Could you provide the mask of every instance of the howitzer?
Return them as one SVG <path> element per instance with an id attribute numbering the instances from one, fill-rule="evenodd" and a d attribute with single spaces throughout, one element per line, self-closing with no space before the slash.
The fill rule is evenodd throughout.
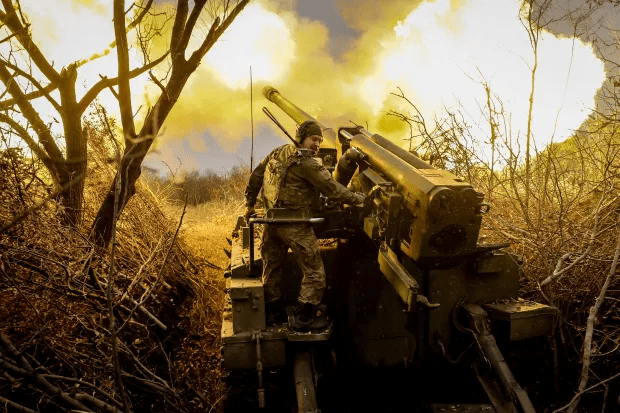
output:
<path id="1" fill-rule="evenodd" d="M 539 337 L 550 337 L 557 312 L 553 307 L 518 299 L 520 269 L 517 257 L 501 249 L 507 245 L 480 245 L 478 241 L 482 218 L 489 210 L 483 196 L 461 178 L 448 171 L 437 169 L 379 135 L 372 134 L 361 127 L 346 127 L 335 130 L 321 125 L 328 148 L 320 150 L 319 156 L 338 182 L 366 195 L 364 207 L 346 207 L 328 204 L 311 216 L 293 217 L 290 211 L 268 210 L 265 218 L 254 219 L 250 224 L 288 222 L 292 219 L 314 220 L 317 238 L 333 240 L 321 249 L 331 289 L 324 295 L 335 322 L 326 330 L 300 335 L 289 330 L 285 324 L 268 327 L 265 322 L 262 282 L 249 268 L 259 267 L 260 255 L 253 242 L 254 235 L 241 217 L 233 234 L 234 243 L 228 277 L 229 313 L 223 324 L 224 366 L 231 370 L 256 367 L 260 378 L 263 367 L 283 365 L 292 359 L 297 383 L 312 383 L 312 372 L 308 371 L 309 343 L 329 342 L 350 360 L 361 365 L 379 366 L 418 365 L 435 357 L 453 362 L 458 359 L 471 365 L 494 410 L 498 412 L 535 411 L 528 396 L 515 379 L 496 341 L 513 342 Z M 313 118 L 288 100 L 272 87 L 266 87 L 263 95 L 299 123 Z M 308 393 L 297 388 L 299 410 L 316 405 L 316 401 L 299 396 Z M 299 277 L 295 264 L 290 264 L 288 281 Z M 287 290 L 290 300 L 295 300 L 298 287 L 294 285 Z M 287 352 L 297 355 L 287 359 Z"/>
<path id="2" fill-rule="evenodd" d="M 475 252 L 482 214 L 488 210 L 488 205 L 482 203 L 483 197 L 462 179 L 445 170 L 438 170 L 379 135 L 374 135 L 360 127 L 339 129 L 338 136 L 342 153 L 333 176 L 340 183 L 347 186 L 355 170 L 360 170 L 351 185 L 354 189 L 367 195 L 373 200 L 374 206 L 370 215 L 364 218 L 363 229 L 374 240 L 386 243 L 390 248 L 401 250 L 406 256 L 418 261 L 435 258 L 447 265 L 455 258 Z M 265 97 L 280 107 L 297 122 L 314 119 L 286 99 L 273 87 L 265 87 L 264 92 Z M 323 126 L 325 141 L 334 144 L 334 130 Z"/>

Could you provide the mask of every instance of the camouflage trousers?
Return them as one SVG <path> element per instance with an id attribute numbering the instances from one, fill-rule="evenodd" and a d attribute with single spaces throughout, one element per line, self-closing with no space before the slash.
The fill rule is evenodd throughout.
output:
<path id="1" fill-rule="evenodd" d="M 310 224 L 278 224 L 265 226 L 261 248 L 261 253 L 263 261 L 263 281 L 265 289 L 265 301 L 272 302 L 278 300 L 281 296 L 281 283 L 282 269 L 289 247 L 292 251 L 296 260 L 302 271 L 303 276 L 299 298 L 300 303 L 320 304 L 326 284 L 325 272 L 318 245 L 318 241 Z"/>

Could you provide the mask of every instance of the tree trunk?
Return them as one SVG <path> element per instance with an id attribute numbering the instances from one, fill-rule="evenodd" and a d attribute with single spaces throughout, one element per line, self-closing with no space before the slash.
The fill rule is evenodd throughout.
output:
<path id="1" fill-rule="evenodd" d="M 225 1 L 224 20 L 220 25 L 220 18 L 216 17 L 200 47 L 192 53 L 188 60 L 185 56 L 186 50 L 193 30 L 201 12 L 207 0 L 195 1 L 193 9 L 186 22 L 187 12 L 187 0 L 180 2 L 175 19 L 171 41 L 172 67 L 169 81 L 162 92 L 155 105 L 148 114 L 140 131 L 135 139 L 125 139 L 126 147 L 118 168 L 116 177 L 120 177 L 120 191 L 119 198 L 115 199 L 114 183 L 111 187 L 98 212 L 92 227 L 90 237 L 95 244 L 106 248 L 111 241 L 115 214 L 115 202 L 117 206 L 117 218 L 122 212 L 129 199 L 135 194 L 135 184 L 141 173 L 141 166 L 142 162 L 170 111 L 176 102 L 191 74 L 195 72 L 201 60 L 236 17 L 244 8 L 250 0 L 240 0 L 232 10 L 228 9 L 229 3 Z M 126 79 L 127 71 L 125 62 L 119 62 L 119 87 Z M 129 125 L 127 119 L 123 119 L 123 127 L 125 135 L 131 137 L 133 129 L 133 124 Z M 121 112 L 132 106 L 124 107 L 121 99 Z M 120 79 L 123 70 L 125 74 L 125 79 Z M 117 32 L 117 38 L 123 38 Z"/>
<path id="2" fill-rule="evenodd" d="M 66 158 L 64 166 L 66 182 L 61 182 L 62 192 L 62 203 L 64 207 L 63 222 L 68 225 L 77 226 L 81 223 L 85 177 L 87 168 L 87 139 L 82 129 L 81 118 L 82 113 L 79 109 L 75 91 L 75 84 L 77 76 L 77 71 L 74 66 L 70 66 L 61 72 L 62 82 L 59 88 L 61 99 L 62 110 L 61 114 L 64 130 L 66 146 Z"/>
<path id="3" fill-rule="evenodd" d="M 167 117 L 189 77 L 197 67 L 187 65 L 182 72 L 172 73 L 170 81 L 166 88 L 167 93 L 162 93 L 157 102 L 148 114 L 136 140 L 137 143 L 127 145 L 117 171 L 117 176 L 122 173 L 117 215 L 121 214 L 128 201 L 135 193 L 135 184 L 141 173 L 141 164 L 161 126 Z M 91 239 L 97 246 L 107 247 L 111 239 L 112 234 L 114 211 L 114 181 L 100 207 L 91 229 Z"/>

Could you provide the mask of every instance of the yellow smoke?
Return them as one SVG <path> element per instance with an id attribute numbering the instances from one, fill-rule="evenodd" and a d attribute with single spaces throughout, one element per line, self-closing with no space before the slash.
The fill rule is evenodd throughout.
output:
<path id="1" fill-rule="evenodd" d="M 282 79 L 291 63 L 295 59 L 296 47 L 292 34 L 285 21 L 280 16 L 263 8 L 258 4 L 249 4 L 237 18 L 233 27 L 214 46 L 208 53 L 202 66 L 203 70 L 214 75 L 216 79 L 231 89 L 243 89 L 248 87 L 249 81 L 249 67 L 254 66 L 252 76 L 254 81 L 277 81 Z"/>
<path id="2" fill-rule="evenodd" d="M 267 2 L 254 3 L 218 42 L 181 102 L 169 127 L 171 136 L 200 136 L 195 130 L 208 129 L 225 149 L 235 151 L 243 137 L 249 136 L 249 65 L 255 74 L 254 97 L 256 107 L 273 106 L 259 95 L 263 81 L 270 83 L 284 95 L 328 126 L 350 125 L 349 120 L 367 126 L 374 132 L 382 133 L 406 147 L 409 131 L 408 126 L 385 114 L 391 109 L 409 111 L 407 104 L 390 94 L 400 88 L 421 111 L 431 128 L 433 117 L 441 115 L 444 108 L 460 108 L 475 121 L 481 121 L 480 108 L 487 101 L 482 82 L 486 82 L 503 101 L 515 137 L 525 133 L 533 53 L 526 33 L 518 18 L 519 1 L 513 0 L 478 0 L 418 2 L 403 1 L 382 3 L 382 7 L 370 7 L 375 1 L 337 2 L 349 24 L 363 32 L 342 59 L 336 61 L 328 51 L 328 29 L 323 23 L 298 17 L 291 10 L 276 10 Z M 603 67 L 588 44 L 546 33 L 541 36 L 534 108 L 533 133 L 539 149 L 551 141 L 565 139 L 583 121 L 594 104 L 594 94 L 604 79 Z M 295 127 L 287 117 L 274 110 L 290 130 Z M 181 122 L 189 114 L 193 122 Z"/>
<path id="3" fill-rule="evenodd" d="M 389 30 L 401 20 L 405 18 L 409 12 L 416 8 L 424 0 L 393 0 L 381 2 L 379 7 L 377 0 L 360 0 L 353 2 L 345 0 L 337 0 L 335 3 L 347 22 L 352 28 L 361 30 L 365 33 L 385 29 Z"/>
<path id="4" fill-rule="evenodd" d="M 480 118 L 480 108 L 485 102 L 485 94 L 481 82 L 486 82 L 503 101 L 507 115 L 511 115 L 513 136 L 525 135 L 533 61 L 533 52 L 526 33 L 518 19 L 518 4 L 513 0 L 472 0 L 457 2 L 438 0 L 422 4 L 394 27 L 394 33 L 383 40 L 376 55 L 374 71 L 365 77 L 362 88 L 364 97 L 386 95 L 397 86 L 402 87 L 406 94 L 420 109 L 427 120 L 444 108 L 460 105 L 473 119 Z M 566 139 L 580 125 L 594 105 L 594 97 L 605 76 L 602 63 L 594 54 L 591 47 L 577 40 L 558 37 L 543 31 L 539 45 L 539 66 L 536 75 L 533 126 L 533 134 L 539 150 L 550 142 Z M 371 98 L 366 100 L 377 114 L 395 104 Z"/>
<path id="5" fill-rule="evenodd" d="M 60 0 L 45 2 L 34 0 L 22 0 L 20 3 L 27 18 L 30 22 L 33 39 L 48 59 L 58 70 L 73 62 L 81 60 L 95 53 L 103 51 L 114 39 L 112 16 L 112 2 L 81 0 Z M 115 70 L 114 59 L 99 62 L 99 69 L 103 75 L 109 69 Z M 91 77 L 96 70 L 91 69 L 89 73 L 84 73 L 82 79 L 96 81 L 99 77 Z"/>
<path id="6" fill-rule="evenodd" d="M 166 123 L 157 148 L 177 147 L 166 142 L 185 139 L 194 152 L 209 152 L 202 138 L 206 130 L 226 150 L 234 153 L 250 134 L 250 65 L 253 77 L 255 130 L 270 123 L 260 112 L 261 105 L 269 106 L 291 131 L 295 125 L 263 98 L 260 92 L 264 84 L 270 84 L 303 109 L 330 127 L 350 125 L 350 121 L 367 126 L 370 131 L 384 134 L 405 147 L 409 127 L 385 113 L 391 109 L 408 110 L 402 101 L 389 94 L 400 87 L 429 121 L 444 108 L 460 105 L 475 119 L 486 99 L 481 82 L 485 81 L 502 100 L 512 120 L 513 134 L 523 136 L 526 122 L 532 52 L 526 32 L 518 19 L 519 2 L 515 0 L 445 0 L 425 1 L 395 0 L 378 4 L 375 0 L 335 1 L 349 25 L 360 32 L 344 55 L 335 59 L 329 52 L 329 29 L 322 23 L 296 15 L 293 1 L 256 0 L 251 2 L 205 57 L 197 72 L 192 76 Z M 545 33 L 541 38 L 534 110 L 534 134 L 539 146 L 565 138 L 583 121 L 594 104 L 594 95 L 604 78 L 603 67 L 589 45 Z M 22 0 L 25 11 L 31 18 L 34 37 L 58 68 L 105 50 L 113 39 L 111 1 L 57 0 L 53 2 Z M 81 68 L 81 82 L 88 87 L 98 80 L 100 75 L 116 76 L 116 53 L 112 53 Z M 133 82 L 134 108 L 148 109 L 145 99 L 152 104 L 160 90 L 142 77 Z M 193 42 L 202 41 L 210 22 L 205 19 L 203 31 L 194 34 Z M 109 92 L 103 92 L 103 103 L 114 108 L 116 103 Z M 155 50 L 163 51 L 166 39 L 165 34 L 156 44 Z M 159 8 L 169 11 L 172 6 L 160 3 Z"/>
<path id="7" fill-rule="evenodd" d="M 78 68 L 78 76 L 76 84 L 76 91 L 78 100 L 97 82 L 101 80 L 101 76 L 117 77 L 116 48 L 110 48 L 110 44 L 115 40 L 112 15 L 112 2 L 92 0 L 58 0 L 47 2 L 42 2 L 35 0 L 20 0 L 24 15 L 29 23 L 33 39 L 46 58 L 58 72 L 72 63 L 87 61 Z M 110 113 L 118 115 L 118 103 L 109 90 L 104 90 L 99 96 L 99 102 L 107 108 Z M 133 81 L 135 106 L 141 105 L 146 80 L 144 76 Z M 44 119 L 52 116 L 57 117 L 45 99 L 38 99 L 33 103 Z M 134 45 L 130 53 L 133 60 L 132 67 L 139 65 L 137 57 L 138 50 Z M 8 43 L 2 45 L 2 55 L 6 56 Z M 43 78 L 33 65 L 34 74 L 39 80 Z M 53 124 L 53 132 L 63 133 L 56 128 L 60 125 Z M 59 100 L 58 91 L 53 91 L 52 96 Z"/>
<path id="8" fill-rule="evenodd" d="M 344 63 L 335 61 L 328 51 L 329 32 L 326 26 L 320 22 L 297 18 L 290 10 L 283 10 L 281 2 L 278 9 L 266 2 L 257 2 L 247 8 L 207 55 L 198 73 L 194 76 L 173 112 L 165 136 L 184 137 L 191 139 L 200 139 L 199 129 L 208 129 L 222 147 L 234 152 L 243 139 L 250 135 L 250 65 L 252 69 L 254 85 L 255 128 L 271 124 L 260 111 L 260 107 L 270 105 L 261 94 L 262 87 L 267 84 L 273 85 L 296 104 L 328 126 L 351 125 L 350 121 L 366 124 L 374 116 L 361 100 L 358 91 L 350 83 L 363 74 L 361 66 L 356 62 Z M 270 107 L 290 132 L 294 132 L 295 125 L 289 118 Z M 356 58 L 359 63 L 369 56 Z"/>

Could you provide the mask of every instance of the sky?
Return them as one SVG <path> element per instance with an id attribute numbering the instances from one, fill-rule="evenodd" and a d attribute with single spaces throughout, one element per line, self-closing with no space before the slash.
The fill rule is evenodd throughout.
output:
<path id="1" fill-rule="evenodd" d="M 500 98 L 510 119 L 511 135 L 519 145 L 525 135 L 533 53 L 527 34 L 518 17 L 520 3 L 515 0 L 393 0 L 386 2 L 367 0 L 252 0 L 210 51 L 190 80 L 145 161 L 145 165 L 163 171 L 210 170 L 223 173 L 234 166 L 250 164 L 251 135 L 254 135 L 254 165 L 275 147 L 286 142 L 286 138 L 260 111 L 266 105 L 291 133 L 295 123 L 261 95 L 264 85 L 270 85 L 328 127 L 350 126 L 352 121 L 407 147 L 408 127 L 386 113 L 392 110 L 410 113 L 411 109 L 403 100 L 390 94 L 401 90 L 416 105 L 429 123 L 448 109 L 460 108 L 468 117 L 482 144 L 489 138 L 480 109 L 486 100 L 483 82 Z M 589 44 L 567 36 L 543 32 L 540 43 L 533 121 L 533 133 L 537 148 L 566 139 L 583 121 L 594 107 L 594 95 L 605 79 L 604 67 Z M 32 0 L 21 0 L 32 23 L 34 38 L 58 65 L 104 51 L 113 38 L 110 2 L 102 0 L 58 0 L 42 3 Z M 102 75 L 113 76 L 115 71 L 115 51 L 84 66 L 79 77 L 85 89 Z M 144 77 L 132 82 L 134 108 L 138 108 L 138 119 L 155 97 L 157 89 Z M 99 101 L 114 108 L 114 97 L 105 91 Z M 165 0 L 159 0 L 157 8 L 170 10 Z M 250 69 L 253 83 L 250 91 Z"/>

